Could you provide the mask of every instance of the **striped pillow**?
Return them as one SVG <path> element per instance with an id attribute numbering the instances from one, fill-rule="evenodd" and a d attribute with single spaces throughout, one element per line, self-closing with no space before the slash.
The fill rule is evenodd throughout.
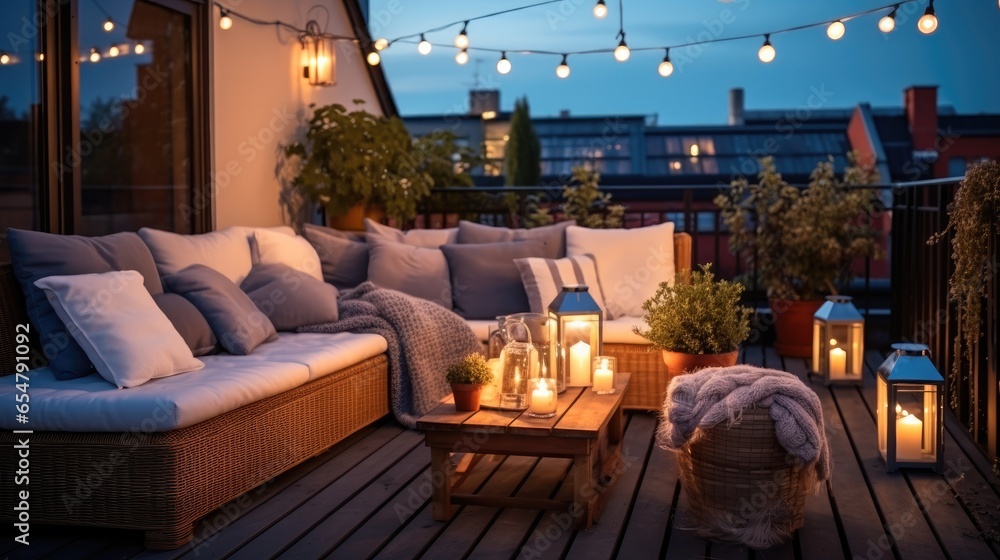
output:
<path id="1" fill-rule="evenodd" d="M 534 313 L 546 313 L 549 305 L 562 290 L 564 285 L 588 285 L 590 294 L 601 309 L 605 310 L 603 294 L 597 273 L 595 261 L 592 255 L 586 254 L 559 259 L 529 258 L 513 259 L 521 275 L 522 282 L 529 301 L 530 311 Z"/>

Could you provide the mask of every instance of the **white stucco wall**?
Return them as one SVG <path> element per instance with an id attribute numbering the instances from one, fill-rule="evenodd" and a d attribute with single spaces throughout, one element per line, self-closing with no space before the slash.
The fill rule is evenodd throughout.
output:
<path id="1" fill-rule="evenodd" d="M 366 110 L 377 113 L 381 110 L 361 54 L 353 43 L 336 42 L 336 85 L 325 87 L 310 86 L 302 77 L 299 42 L 294 32 L 269 26 L 253 25 L 235 16 L 232 29 L 222 31 L 218 25 L 219 12 L 216 7 L 214 20 L 213 103 L 213 168 L 214 216 L 216 229 L 234 225 L 265 226 L 280 225 L 283 220 L 279 200 L 280 186 L 275 174 L 280 146 L 296 138 L 311 112 L 308 105 L 338 102 L 350 107 L 353 99 L 364 99 Z M 330 14 L 325 30 L 336 35 L 353 35 L 347 13 L 340 0 L 231 0 L 228 5 L 240 12 L 261 20 L 282 20 L 302 29 L 310 18 L 323 25 L 328 18 L 322 9 L 311 9 L 318 4 L 326 7 Z"/>

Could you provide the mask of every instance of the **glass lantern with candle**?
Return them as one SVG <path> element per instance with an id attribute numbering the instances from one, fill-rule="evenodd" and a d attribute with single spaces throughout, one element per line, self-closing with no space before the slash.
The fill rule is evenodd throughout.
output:
<path id="1" fill-rule="evenodd" d="M 838 295 L 826 297 L 826 301 L 814 315 L 813 350 L 813 370 L 823 377 L 827 385 L 838 384 L 860 384 L 862 380 L 864 348 L 864 318 L 852 303 L 852 297 Z"/>
<path id="2" fill-rule="evenodd" d="M 939 473 L 943 472 L 943 444 L 945 388 L 943 378 L 930 360 L 928 347 L 922 344 L 899 343 L 891 345 L 894 351 L 882 364 L 877 371 L 877 421 L 879 450 L 886 463 L 886 472 L 894 472 L 900 467 L 919 467 L 930 468 Z"/>
<path id="3" fill-rule="evenodd" d="M 557 378 L 563 377 L 566 386 L 592 386 L 592 358 L 601 354 L 603 318 L 603 311 L 590 294 L 586 285 L 566 285 L 548 307 L 549 314 L 550 368 Z"/>
<path id="4" fill-rule="evenodd" d="M 527 414 L 532 417 L 541 418 L 548 418 L 556 415 L 557 399 L 557 389 L 553 379 L 544 377 L 532 378 L 528 380 L 528 407 Z"/>
<path id="5" fill-rule="evenodd" d="M 528 381 L 538 369 L 538 354 L 532 342 L 530 331 L 524 319 L 520 317 L 509 317 L 506 322 L 507 342 L 501 351 L 500 366 L 502 372 L 499 399 L 499 409 L 522 410 L 528 407 Z"/>

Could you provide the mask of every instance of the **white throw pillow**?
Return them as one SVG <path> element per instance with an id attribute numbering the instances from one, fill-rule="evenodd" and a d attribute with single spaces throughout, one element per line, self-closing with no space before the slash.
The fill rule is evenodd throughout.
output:
<path id="1" fill-rule="evenodd" d="M 547 313 L 549 304 L 554 300 L 566 285 L 587 285 L 589 293 L 602 310 L 606 309 L 603 294 L 594 259 L 591 255 L 581 255 L 558 259 L 532 258 L 515 259 L 514 262 L 520 272 L 524 288 L 527 295 L 531 313 Z"/>
<path id="2" fill-rule="evenodd" d="M 661 282 L 673 283 L 675 274 L 674 265 L 674 223 L 669 222 L 653 226 L 631 229 L 594 229 L 572 226 L 567 229 L 567 256 L 591 254 L 594 258 L 610 320 L 626 316 L 642 317 L 642 303 L 654 295 Z"/>
<path id="3" fill-rule="evenodd" d="M 253 265 L 245 228 L 232 227 L 219 231 L 196 235 L 184 235 L 148 228 L 142 228 L 137 232 L 149 248 L 161 277 L 165 277 L 177 273 L 190 266 L 200 264 L 216 270 L 238 285 L 244 280 Z"/>
<path id="4" fill-rule="evenodd" d="M 255 257 L 254 264 L 282 264 L 311 276 L 323 282 L 322 268 L 318 253 L 305 238 L 261 229 L 253 232 L 251 252 Z"/>
<path id="5" fill-rule="evenodd" d="M 456 243 L 458 234 L 458 228 L 430 229 L 414 229 L 404 232 L 398 229 L 374 221 L 368 218 L 364 218 L 364 225 L 367 235 L 381 237 L 391 241 L 424 248 L 438 248 L 446 244 Z"/>
<path id="6" fill-rule="evenodd" d="M 105 273 L 46 277 L 35 282 L 36 286 L 44 290 L 47 298 L 75 340 L 83 349 L 103 378 L 120 388 L 135 387 L 153 379 L 201 369 L 205 364 L 194 357 L 191 350 L 163 312 L 158 307 L 144 286 L 143 276 L 135 271 L 116 271 Z"/>

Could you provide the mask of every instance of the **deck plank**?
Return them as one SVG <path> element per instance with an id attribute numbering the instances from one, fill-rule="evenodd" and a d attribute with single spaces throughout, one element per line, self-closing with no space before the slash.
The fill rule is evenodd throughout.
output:
<path id="1" fill-rule="evenodd" d="M 654 439 L 645 470 L 644 476 L 618 553 L 619 557 L 639 560 L 645 558 L 659 558 L 668 529 L 674 491 L 678 482 L 678 469 L 675 453 L 657 447 Z"/>
<path id="2" fill-rule="evenodd" d="M 412 431 L 403 431 L 400 435 L 381 447 L 360 463 L 302 504 L 291 513 L 264 531 L 232 555 L 233 560 L 245 559 L 252 560 L 277 555 L 321 521 L 341 504 L 352 498 L 356 493 L 409 453 L 412 449 L 421 445 L 424 437 L 419 433 Z"/>
<path id="3" fill-rule="evenodd" d="M 686 494 L 681 487 L 675 494 L 677 498 L 674 510 L 669 521 L 671 529 L 664 558 L 691 559 L 707 558 L 708 542 L 696 536 L 688 529 L 693 523 L 690 512 L 691 507 Z"/>

